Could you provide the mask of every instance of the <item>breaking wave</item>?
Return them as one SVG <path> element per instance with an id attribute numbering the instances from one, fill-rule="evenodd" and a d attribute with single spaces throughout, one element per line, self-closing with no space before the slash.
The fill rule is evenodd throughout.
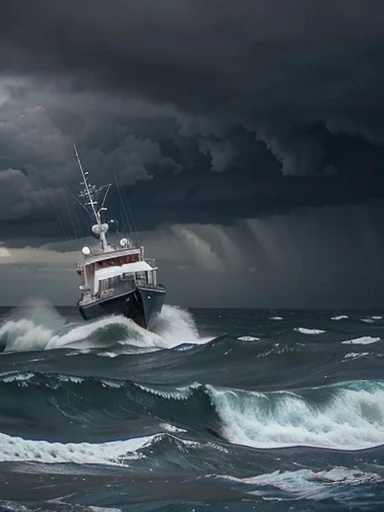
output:
<path id="1" fill-rule="evenodd" d="M 116 353 L 112 352 L 112 357 L 124 352 L 124 346 L 134 348 L 142 351 L 172 348 L 183 343 L 203 343 L 208 340 L 200 339 L 192 314 L 180 308 L 166 305 L 150 330 L 144 330 L 131 320 L 121 316 L 110 316 L 84 323 L 78 322 L 68 323 L 53 309 L 44 304 L 35 308 L 23 317 L 18 314 L 3 321 L 0 327 L 0 349 L 9 352 L 17 352 L 56 349 L 63 348 L 86 350 L 91 349 L 103 349 L 116 347 L 120 350 Z"/>
<path id="2" fill-rule="evenodd" d="M 272 448 L 292 446 L 307 446 L 348 450 L 362 449 L 382 445 L 384 441 L 384 383 L 360 381 L 298 392 L 286 392 L 262 393 L 210 388 L 209 391 L 219 415 L 223 422 L 222 435 L 231 442 L 259 448 Z"/>
<path id="3" fill-rule="evenodd" d="M 100 464 L 124 464 L 129 460 L 140 456 L 135 452 L 152 441 L 153 436 L 126 440 L 102 443 L 63 443 L 32 440 L 0 434 L 0 462 L 21 461 L 52 463 Z"/>
<path id="4" fill-rule="evenodd" d="M 230 443 L 265 449 L 298 446 L 307 446 L 340 450 L 358 450 L 384 445 L 384 381 L 355 381 L 297 391 L 260 392 L 195 383 L 185 386 L 174 386 L 143 384 L 127 380 L 81 378 L 62 375 L 38 374 L 4 374 L 0 380 L 0 431 L 9 434 L 23 436 L 18 426 L 27 419 L 30 433 L 34 424 L 40 434 L 44 429 L 39 420 L 42 413 L 49 428 L 46 435 L 56 437 L 64 434 L 53 434 L 54 425 L 59 425 L 66 436 L 90 436 L 95 439 L 105 437 L 110 429 L 125 440 L 127 424 L 135 418 L 151 418 L 153 431 L 169 431 L 165 424 L 179 432 L 193 433 L 202 439 L 208 435 Z M 0 442 L 0 452 L 8 453 L 11 442 L 8 437 L 1 437 Z M 136 431 L 131 425 L 130 430 L 132 436 L 140 437 L 140 428 Z"/>
<path id="5" fill-rule="evenodd" d="M 249 494 L 266 495 L 273 495 L 276 490 L 291 497 L 309 499 L 317 501 L 321 499 L 325 499 L 335 497 L 340 490 L 340 485 L 352 487 L 363 484 L 367 484 L 382 483 L 384 479 L 382 474 L 375 472 L 367 472 L 356 469 L 351 469 L 341 466 L 337 466 L 329 470 L 315 471 L 308 469 L 301 469 L 294 471 L 282 471 L 278 470 L 273 472 L 246 478 L 235 478 L 231 476 L 215 475 L 214 477 L 220 480 L 228 480 L 237 484 L 244 485 L 246 490 Z"/>

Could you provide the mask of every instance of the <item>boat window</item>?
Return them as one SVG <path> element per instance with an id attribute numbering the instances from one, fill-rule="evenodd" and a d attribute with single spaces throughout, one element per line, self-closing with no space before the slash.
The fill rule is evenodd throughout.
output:
<path id="1" fill-rule="evenodd" d="M 139 285 L 145 285 L 147 281 L 146 277 L 146 272 L 137 272 L 136 275 L 136 280 Z"/>
<path id="2" fill-rule="evenodd" d="M 139 261 L 139 256 L 138 254 L 134 254 L 132 255 L 120 256 L 120 257 L 116 259 L 114 264 L 119 266 Z"/>
<path id="3" fill-rule="evenodd" d="M 115 276 L 111 278 L 105 278 L 107 279 L 100 280 L 99 286 L 99 290 L 101 291 L 105 291 L 109 289 L 113 288 L 118 285 L 119 281 L 119 276 Z"/>
<path id="4" fill-rule="evenodd" d="M 109 280 L 109 287 L 113 287 L 117 285 L 119 281 L 119 276 L 115 276 L 111 278 L 109 278 L 108 282 Z"/>
<path id="5" fill-rule="evenodd" d="M 108 289 L 108 279 L 103 279 L 105 280 L 101 280 L 99 284 L 99 288 L 100 292 L 102 292 Z"/>

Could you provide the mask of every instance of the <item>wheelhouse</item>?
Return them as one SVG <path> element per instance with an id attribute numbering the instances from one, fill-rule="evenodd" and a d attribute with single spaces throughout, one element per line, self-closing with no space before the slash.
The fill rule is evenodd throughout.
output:
<path id="1" fill-rule="evenodd" d="M 78 273 L 83 277 L 83 282 L 80 288 L 83 292 L 81 302 L 88 302 L 103 297 L 112 295 L 125 293 L 136 286 L 157 286 L 157 268 L 154 260 L 144 260 L 143 248 L 122 250 L 116 249 L 109 252 L 96 255 L 85 255 L 84 261 L 78 264 Z"/>

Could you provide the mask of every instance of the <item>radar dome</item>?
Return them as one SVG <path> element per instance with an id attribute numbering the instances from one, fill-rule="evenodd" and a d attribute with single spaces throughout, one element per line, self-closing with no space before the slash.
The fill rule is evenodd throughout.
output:
<path id="1" fill-rule="evenodd" d="M 83 255 L 87 256 L 91 254 L 91 249 L 89 247 L 85 246 L 84 246 L 81 251 Z"/>
<path id="2" fill-rule="evenodd" d="M 101 231 L 102 233 L 101 226 L 97 224 L 95 225 L 93 225 L 91 229 L 94 234 L 96 235 L 100 235 Z"/>

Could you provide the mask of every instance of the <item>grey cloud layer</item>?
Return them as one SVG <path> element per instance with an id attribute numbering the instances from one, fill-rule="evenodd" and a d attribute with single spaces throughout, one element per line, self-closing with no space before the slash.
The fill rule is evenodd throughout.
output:
<path id="1" fill-rule="evenodd" d="M 5 72 L 52 78 L 71 90 L 105 91 L 122 96 L 132 95 L 154 103 L 174 105 L 179 112 L 181 125 L 194 126 L 195 134 L 209 139 L 201 146 L 212 155 L 213 170 L 223 170 L 233 162 L 227 134 L 232 127 L 244 126 L 262 140 L 281 164 L 282 172 L 287 175 L 303 175 L 325 169 L 323 141 L 305 131 L 307 126 L 320 121 L 329 133 L 359 134 L 375 144 L 383 141 L 384 128 L 382 119 L 384 75 L 381 65 L 384 53 L 384 36 L 382 31 L 384 4 L 378 0 L 308 0 L 294 0 L 288 3 L 282 0 L 238 1 L 230 0 L 128 1 L 60 2 L 16 0 L 8 5 L 0 21 L 0 54 Z M 213 134 L 220 140 L 210 139 Z"/>

